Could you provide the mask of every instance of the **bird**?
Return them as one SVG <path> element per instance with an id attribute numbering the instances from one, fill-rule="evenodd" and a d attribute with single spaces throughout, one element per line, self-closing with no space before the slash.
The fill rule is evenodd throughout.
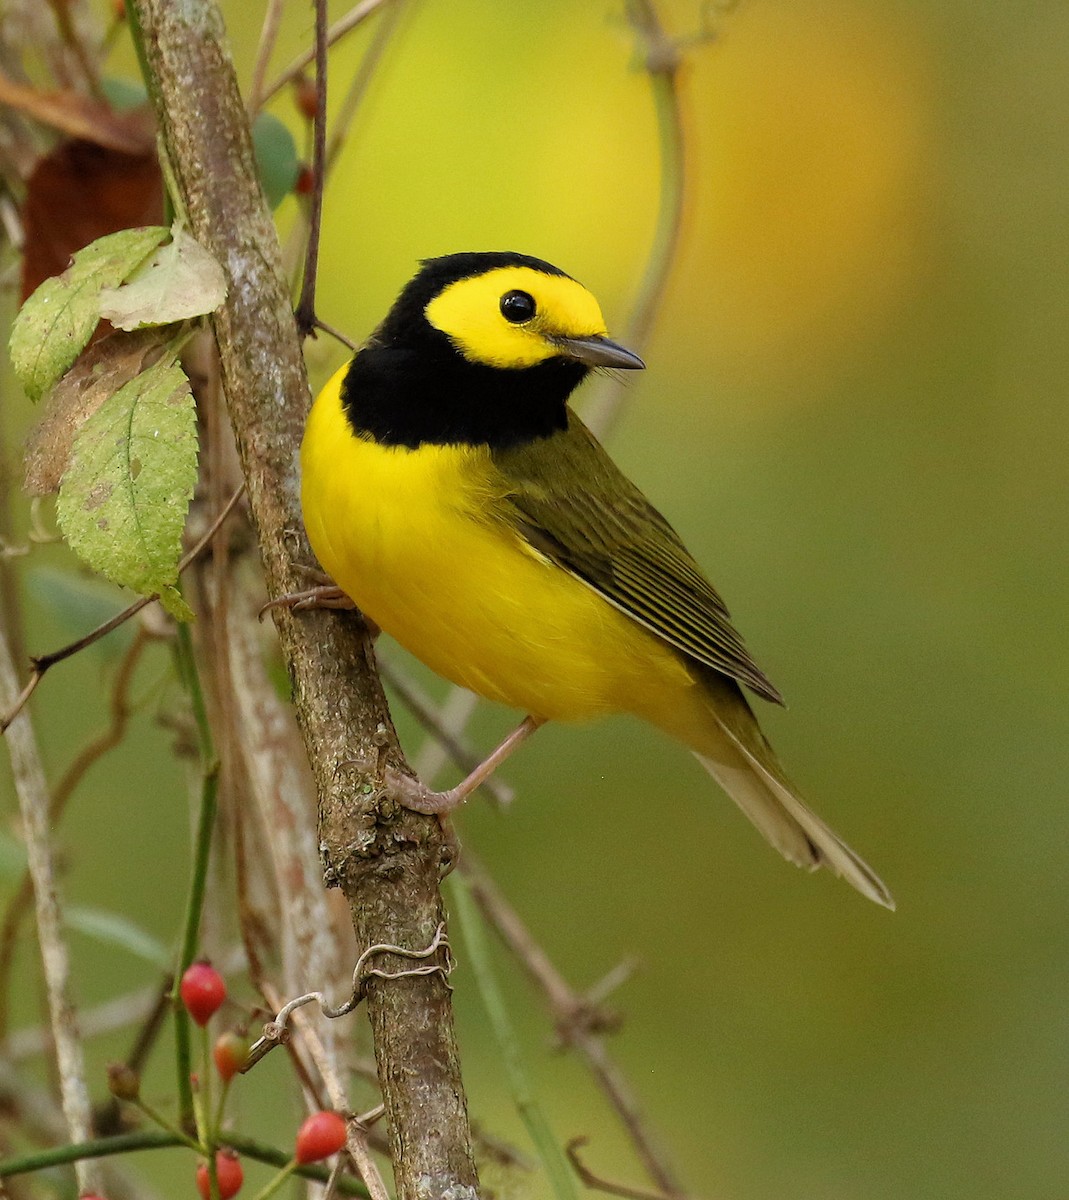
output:
<path id="1" fill-rule="evenodd" d="M 310 545 L 341 596 L 441 677 L 528 716 L 459 787 L 439 793 L 406 776 L 402 803 L 425 812 L 448 812 L 544 721 L 581 721 L 616 713 L 632 713 L 686 746 L 774 848 L 803 869 L 827 868 L 876 903 L 893 909 L 891 893 L 873 870 L 801 799 L 762 732 L 743 689 L 777 705 L 783 700 L 737 634 L 723 601 L 671 525 L 611 459 L 568 402 L 592 371 L 642 369 L 642 358 L 610 338 L 599 302 L 580 282 L 544 260 L 513 252 L 463 252 L 425 259 L 369 339 L 323 388 L 310 410 L 301 447 L 301 504 Z"/>

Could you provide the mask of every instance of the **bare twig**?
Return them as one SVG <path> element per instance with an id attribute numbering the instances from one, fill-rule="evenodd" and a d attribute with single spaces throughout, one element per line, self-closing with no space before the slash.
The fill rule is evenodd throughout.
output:
<path id="1" fill-rule="evenodd" d="M 486 917 L 547 997 L 561 1040 L 579 1053 L 619 1117 L 649 1175 L 668 1196 L 677 1197 L 684 1194 L 665 1155 L 647 1127 L 635 1097 L 605 1047 L 601 1034 L 612 1024 L 591 1002 L 589 997 L 576 993 L 559 972 L 518 915 L 471 853 L 466 850 L 457 869 L 468 881 L 474 896 Z"/>
<path id="2" fill-rule="evenodd" d="M 108 728 L 91 740 L 75 758 L 52 791 L 48 821 L 55 826 L 62 814 L 68 800 L 90 767 L 105 754 L 119 744 L 124 736 L 130 713 L 128 694 L 134 673 L 149 636 L 142 629 L 131 643 L 118 668 L 109 701 L 110 720 Z M 0 931 L 0 1039 L 5 1035 L 8 1027 L 11 974 L 19 932 L 24 918 L 33 901 L 33 883 L 27 871 L 9 902 Z"/>
<path id="3" fill-rule="evenodd" d="M 628 1185 L 604 1180 L 591 1171 L 580 1159 L 579 1149 L 589 1143 L 589 1139 L 584 1136 L 571 1138 L 565 1149 L 571 1165 L 584 1184 L 591 1189 L 615 1196 L 622 1197 L 626 1200 L 670 1200 L 679 1193 L 674 1193 L 670 1197 L 668 1193 L 632 1187 Z"/>
<path id="4" fill-rule="evenodd" d="M 254 117 L 263 104 L 266 74 L 279 32 L 284 4 L 284 0 L 269 0 L 265 13 L 247 100 L 247 105 L 250 116 Z"/>
<path id="5" fill-rule="evenodd" d="M 173 978 L 167 974 L 156 988 L 154 1002 L 142 1019 L 133 1044 L 125 1060 L 125 1066 L 136 1075 L 140 1076 L 151 1052 L 158 1039 L 171 1008 L 170 992 L 173 985 Z M 112 1095 L 105 1104 L 98 1108 L 94 1124 L 97 1133 L 105 1135 L 121 1132 L 121 1100 Z"/>
<path id="6" fill-rule="evenodd" d="M 679 45 L 665 33 L 652 0 L 627 0 L 627 16 L 640 42 L 646 69 L 650 79 L 659 130 L 661 162 L 659 207 L 654 236 L 636 299 L 622 336 L 625 345 L 639 354 L 647 343 L 677 249 L 684 211 L 686 178 L 685 142 L 677 79 L 682 60 Z M 607 373 L 599 379 L 584 405 L 584 418 L 599 437 L 606 437 L 618 418 L 625 391 L 623 375 Z"/>
<path id="7" fill-rule="evenodd" d="M 344 16 L 327 30 L 327 45 L 332 46 L 339 40 L 358 26 L 388 0 L 362 0 Z M 314 59 L 316 52 L 314 47 L 296 58 L 265 91 L 262 97 L 261 105 L 266 103 L 301 74 Z"/>
<path id="8" fill-rule="evenodd" d="M 45 655 L 32 657 L 33 670 L 27 683 L 0 719 L 0 733 L 4 733 L 27 702 L 46 672 L 54 665 L 84 650 L 123 624 L 147 606 L 158 599 L 158 595 L 142 597 L 82 637 L 55 651 Z M 200 555 L 212 540 L 217 530 L 231 513 L 244 492 L 244 484 L 233 495 L 205 533 L 179 562 L 179 575 Z"/>
<path id="9" fill-rule="evenodd" d="M 304 338 L 316 329 L 315 298 L 323 199 L 326 171 L 326 113 L 328 78 L 328 49 L 327 0 L 314 0 L 315 20 L 316 107 L 313 129 L 313 158 L 312 167 L 314 180 L 301 294 L 296 309 L 295 318 L 299 334 Z"/>
<path id="10" fill-rule="evenodd" d="M 91 1136 L 91 1114 L 80 1038 L 69 985 L 70 964 L 62 929 L 63 924 L 49 829 L 49 801 L 47 784 L 29 714 L 23 712 L 9 724 L 7 739 L 30 871 L 33 880 L 38 931 L 58 1071 L 63 1112 L 72 1143 L 87 1141 Z M 15 698 L 18 690 L 17 677 L 4 630 L 0 627 L 0 696 L 7 705 Z M 81 1162 L 77 1167 L 79 1190 L 84 1193 L 101 1190 L 101 1176 L 96 1164 Z"/>
<path id="11" fill-rule="evenodd" d="M 354 354 L 358 348 L 357 344 L 341 331 L 321 318 L 317 316 L 317 327 L 338 341 Z"/>
<path id="12" fill-rule="evenodd" d="M 319 235 L 316 222 L 327 180 L 331 174 L 355 116 L 397 25 L 404 6 L 404 0 L 393 0 L 377 27 L 370 45 L 362 58 L 334 120 L 331 137 L 326 147 L 322 172 L 316 170 L 311 209 L 301 206 L 300 213 L 301 219 L 294 223 L 282 254 L 288 266 L 303 254 L 305 273 L 302 289 L 307 286 L 307 272 L 313 249 L 312 238 Z M 313 313 L 315 328 L 323 330 L 355 352 L 357 346 L 338 329 Z M 318 143 L 320 131 L 325 129 L 327 123 L 318 121 L 318 114 L 314 132 Z M 317 82 L 317 115 L 323 92 Z"/>
<path id="13" fill-rule="evenodd" d="M 364 55 L 335 117 L 331 137 L 326 149 L 326 170 L 328 174 L 343 146 L 345 138 L 379 64 L 396 29 L 405 7 L 405 0 L 393 0 L 376 27 L 371 43 Z"/>

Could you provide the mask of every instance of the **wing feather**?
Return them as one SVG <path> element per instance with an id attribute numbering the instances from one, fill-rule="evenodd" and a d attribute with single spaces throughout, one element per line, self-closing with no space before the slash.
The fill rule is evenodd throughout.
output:
<path id="1" fill-rule="evenodd" d="M 602 596 L 622 612 L 690 658 L 742 682 L 764 698 L 782 704 L 781 695 L 751 657 L 730 621 L 727 607 L 685 547 L 675 530 L 618 468 L 574 414 L 570 414 L 568 431 L 492 454 L 502 478 L 506 521 L 534 547 Z"/>

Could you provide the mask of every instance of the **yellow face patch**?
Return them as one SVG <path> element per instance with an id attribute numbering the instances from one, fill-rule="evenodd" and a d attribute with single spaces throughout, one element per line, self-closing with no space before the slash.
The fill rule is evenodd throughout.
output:
<path id="1" fill-rule="evenodd" d="M 461 354 L 470 362 L 505 368 L 531 367 L 559 353 L 552 341 L 554 337 L 584 338 L 606 334 L 607 330 L 598 302 L 583 286 L 569 277 L 548 275 L 526 266 L 497 268 L 450 284 L 426 306 L 425 315 L 430 324 L 448 336 Z M 534 315 L 521 323 L 511 322 L 502 314 L 501 299 L 513 292 L 524 292 L 534 300 Z"/>

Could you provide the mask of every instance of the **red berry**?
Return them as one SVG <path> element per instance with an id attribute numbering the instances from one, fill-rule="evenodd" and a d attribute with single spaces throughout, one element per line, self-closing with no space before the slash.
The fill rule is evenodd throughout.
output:
<path id="1" fill-rule="evenodd" d="M 244 1066 L 248 1056 L 248 1046 L 246 1040 L 235 1032 L 229 1031 L 220 1035 L 213 1046 L 213 1059 L 220 1077 L 228 1083 Z"/>
<path id="2" fill-rule="evenodd" d="M 299 112 L 308 120 L 313 120 L 316 115 L 318 103 L 317 89 L 315 81 L 302 73 L 294 82 L 294 101 Z"/>
<path id="3" fill-rule="evenodd" d="M 293 186 L 293 190 L 296 195 L 303 196 L 312 194 L 315 184 L 315 175 L 313 169 L 307 165 L 302 165 Z"/>
<path id="4" fill-rule="evenodd" d="M 227 995 L 225 982 L 216 970 L 206 961 L 200 961 L 192 964 L 182 976 L 180 987 L 180 995 L 190 1015 L 197 1024 L 205 1026 L 224 1001 Z"/>
<path id="5" fill-rule="evenodd" d="M 221 1150 L 216 1152 L 215 1163 L 219 1194 L 222 1200 L 230 1200 L 241 1188 L 243 1181 L 243 1170 L 237 1156 L 231 1152 Z M 207 1163 L 201 1161 L 196 1168 L 196 1187 L 203 1200 L 210 1200 L 211 1193 L 209 1172 Z"/>
<path id="6" fill-rule="evenodd" d="M 345 1145 L 347 1137 L 346 1121 L 338 1113 L 331 1111 L 319 1111 L 309 1116 L 300 1127 L 296 1140 L 295 1157 L 301 1165 L 321 1160 L 335 1153 Z"/>

